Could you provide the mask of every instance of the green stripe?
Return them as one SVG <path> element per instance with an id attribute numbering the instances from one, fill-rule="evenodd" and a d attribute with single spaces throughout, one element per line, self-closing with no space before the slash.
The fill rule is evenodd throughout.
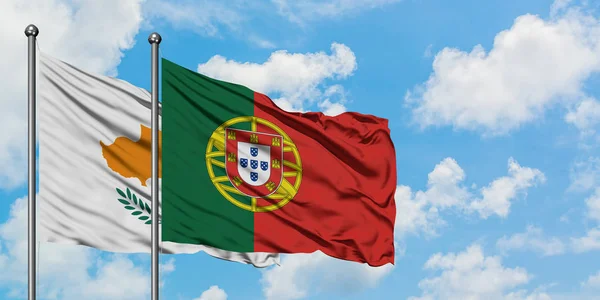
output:
<path id="1" fill-rule="evenodd" d="M 205 161 L 206 148 L 213 131 L 226 121 L 239 116 L 252 116 L 254 111 L 254 95 L 252 91 L 242 86 L 212 79 L 177 65 L 162 58 L 162 127 L 163 133 L 162 166 L 163 170 L 162 185 L 162 241 L 207 245 L 226 250 L 244 252 L 253 251 L 254 235 L 254 223 L 253 214 L 234 205 L 223 197 L 211 181 Z M 215 177 L 226 176 L 225 170 L 215 166 Z M 250 205 L 250 198 L 245 196 L 236 196 L 236 200 Z M 235 128 L 250 130 L 250 124 L 246 123 Z M 224 156 L 214 158 L 224 164 Z M 232 188 L 228 179 L 222 183 Z"/>

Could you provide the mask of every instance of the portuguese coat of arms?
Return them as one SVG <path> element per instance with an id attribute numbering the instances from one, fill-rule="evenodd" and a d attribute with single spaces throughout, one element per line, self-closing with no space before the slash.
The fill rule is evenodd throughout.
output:
<path id="1" fill-rule="evenodd" d="M 283 157 L 282 136 L 275 134 L 271 134 L 227 128 L 225 132 L 226 142 L 225 148 L 226 158 L 226 172 L 229 179 L 234 186 L 242 193 L 251 197 L 265 197 L 275 192 L 281 183 L 283 177 L 282 166 Z"/>

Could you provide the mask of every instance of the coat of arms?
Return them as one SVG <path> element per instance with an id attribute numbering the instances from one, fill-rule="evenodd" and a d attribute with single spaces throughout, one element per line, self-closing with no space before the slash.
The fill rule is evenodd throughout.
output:
<path id="1" fill-rule="evenodd" d="M 226 142 L 225 148 L 226 156 L 226 169 L 227 175 L 234 187 L 244 194 L 251 197 L 265 197 L 275 192 L 281 183 L 283 175 L 281 163 L 283 158 L 282 136 L 275 134 L 247 131 L 236 129 L 228 128 L 225 130 Z"/>

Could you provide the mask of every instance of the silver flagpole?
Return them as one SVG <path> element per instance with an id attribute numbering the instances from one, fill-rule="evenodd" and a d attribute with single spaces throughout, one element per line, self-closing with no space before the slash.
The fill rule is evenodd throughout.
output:
<path id="1" fill-rule="evenodd" d="M 151 250 L 151 300 L 159 300 L 159 246 L 159 217 L 158 212 L 159 208 L 158 191 L 159 191 L 158 184 L 158 126 L 158 61 L 158 57 L 159 45 L 162 39 L 158 33 L 153 33 L 149 36 L 148 40 L 151 45 L 151 89 L 152 93 L 151 116 L 151 126 L 152 130 L 151 139 L 151 174 L 152 172 L 151 190 L 152 206 L 151 241 L 152 245 Z"/>
<path id="2" fill-rule="evenodd" d="M 36 38 L 39 32 L 38 28 L 32 24 L 25 28 L 25 34 L 28 39 L 28 300 L 36 300 L 36 155 L 36 61 Z"/>

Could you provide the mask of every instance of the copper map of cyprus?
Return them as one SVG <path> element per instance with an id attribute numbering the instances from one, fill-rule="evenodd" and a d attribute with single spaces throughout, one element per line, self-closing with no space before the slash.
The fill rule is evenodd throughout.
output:
<path id="1" fill-rule="evenodd" d="M 107 145 L 100 141 L 102 149 L 102 154 L 106 161 L 109 168 L 115 172 L 126 178 L 137 178 L 140 182 L 142 186 L 147 186 L 146 182 L 151 176 L 151 129 L 143 125 L 140 125 L 140 137 L 138 141 L 133 141 L 126 137 L 120 137 L 116 138 L 113 144 Z M 158 165 L 159 178 L 162 178 L 162 132 L 159 130 L 158 137 L 159 143 L 158 147 L 159 155 L 159 167 Z"/>

